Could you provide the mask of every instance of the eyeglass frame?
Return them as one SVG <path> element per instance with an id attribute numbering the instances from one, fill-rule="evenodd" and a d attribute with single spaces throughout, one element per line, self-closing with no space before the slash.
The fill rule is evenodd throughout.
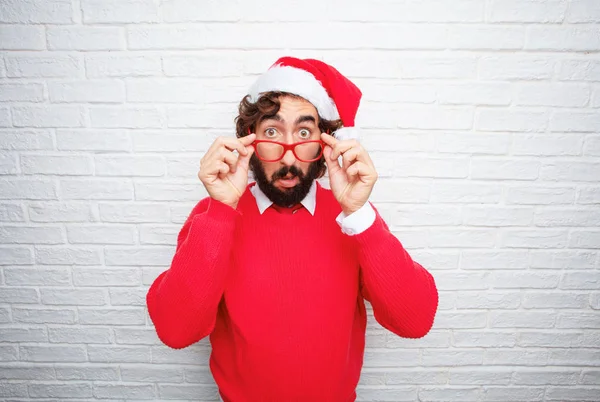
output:
<path id="1" fill-rule="evenodd" d="M 275 162 L 279 161 L 283 159 L 288 150 L 291 150 L 296 159 L 302 162 L 313 162 L 318 160 L 322 157 L 325 144 L 322 140 L 312 140 L 288 144 L 276 141 L 266 140 L 255 140 L 251 145 L 253 146 L 256 152 L 257 157 L 262 161 L 267 162 Z M 275 159 L 266 159 L 260 156 L 257 147 L 258 143 L 269 143 L 278 145 L 283 147 L 284 150 L 279 158 Z M 303 159 L 298 156 L 295 151 L 296 146 L 301 145 L 307 144 L 309 143 L 316 143 L 320 144 L 320 151 L 317 157 L 310 159 Z"/>

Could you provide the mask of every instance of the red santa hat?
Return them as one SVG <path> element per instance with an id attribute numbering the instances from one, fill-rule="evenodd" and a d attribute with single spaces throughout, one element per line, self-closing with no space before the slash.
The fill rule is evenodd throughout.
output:
<path id="1" fill-rule="evenodd" d="M 256 102 L 262 93 L 273 91 L 287 92 L 300 96 L 313 104 L 322 118 L 329 120 L 341 119 L 343 127 L 335 132 L 335 136 L 339 139 L 358 138 L 358 129 L 355 125 L 355 120 L 359 107 L 362 94 L 358 87 L 333 67 L 321 61 L 313 59 L 300 59 L 292 57 L 282 57 L 273 64 L 268 71 L 261 75 L 249 90 L 250 101 Z"/>

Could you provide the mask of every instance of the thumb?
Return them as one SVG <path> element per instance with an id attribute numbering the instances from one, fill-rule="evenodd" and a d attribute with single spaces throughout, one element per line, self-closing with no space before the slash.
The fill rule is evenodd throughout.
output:
<path id="1" fill-rule="evenodd" d="M 323 151 L 323 156 L 324 154 L 326 164 L 329 171 L 330 175 L 338 171 L 340 168 L 339 162 L 336 160 L 331 160 L 331 155 L 333 151 L 331 147 L 327 145 L 326 145 Z"/>

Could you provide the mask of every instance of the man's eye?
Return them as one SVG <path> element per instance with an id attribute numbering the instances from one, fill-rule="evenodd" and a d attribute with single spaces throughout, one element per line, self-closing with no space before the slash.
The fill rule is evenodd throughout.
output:
<path id="1" fill-rule="evenodd" d="M 299 137 L 303 139 L 307 139 L 310 138 L 311 134 L 311 132 L 309 130 L 305 129 L 301 129 L 299 132 Z"/>
<path id="2" fill-rule="evenodd" d="M 273 128 L 269 128 L 265 130 L 265 136 L 268 137 L 275 137 L 277 135 L 277 131 Z"/>

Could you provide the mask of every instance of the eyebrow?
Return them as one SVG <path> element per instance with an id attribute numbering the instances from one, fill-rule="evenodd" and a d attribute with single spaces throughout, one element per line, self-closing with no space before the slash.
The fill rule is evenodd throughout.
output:
<path id="1" fill-rule="evenodd" d="M 310 115 L 302 115 L 297 118 L 294 125 L 298 125 L 305 122 L 311 122 L 315 124 L 316 124 L 316 120 L 314 116 Z M 274 120 L 285 124 L 285 120 L 278 114 L 275 115 L 271 115 L 265 116 L 261 119 L 261 122 L 268 120 Z"/>

